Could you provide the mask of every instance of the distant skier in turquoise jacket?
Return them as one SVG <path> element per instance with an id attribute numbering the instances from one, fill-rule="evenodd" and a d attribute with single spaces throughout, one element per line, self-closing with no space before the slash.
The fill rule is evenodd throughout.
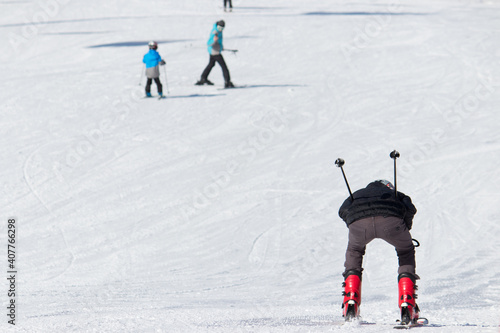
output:
<path id="1" fill-rule="evenodd" d="M 225 27 L 225 23 L 222 19 L 214 24 L 209 39 L 207 43 L 209 56 L 209 62 L 202 74 L 200 80 L 195 85 L 213 85 L 213 83 L 207 79 L 209 75 L 216 62 L 221 66 L 225 83 L 225 88 L 230 88 L 235 87 L 231 81 L 229 71 L 223 57 L 221 53 L 223 49 L 223 31 Z"/>
<path id="2" fill-rule="evenodd" d="M 159 96 L 163 96 L 162 89 L 162 85 L 159 78 L 160 74 L 159 67 L 161 65 L 165 65 L 166 63 L 161 57 L 157 51 L 158 45 L 156 41 L 152 41 L 148 43 L 149 48 L 149 52 L 143 56 L 143 63 L 145 64 L 147 81 L 145 89 L 146 95 L 147 97 L 151 97 L 151 86 L 153 79 L 158 87 L 157 88 Z"/>

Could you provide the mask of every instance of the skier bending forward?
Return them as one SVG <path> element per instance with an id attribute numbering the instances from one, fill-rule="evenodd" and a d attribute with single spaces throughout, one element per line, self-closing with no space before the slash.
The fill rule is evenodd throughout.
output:
<path id="1" fill-rule="evenodd" d="M 415 301 L 416 280 L 420 278 L 416 273 L 415 252 L 412 238 L 409 231 L 412 226 L 413 218 L 417 211 L 410 198 L 403 193 L 394 191 L 394 187 L 388 180 L 376 180 L 363 188 L 353 193 L 354 200 L 347 198 L 340 208 L 339 215 L 345 222 L 349 229 L 348 244 L 346 252 L 344 278 L 343 316 L 347 322 L 359 316 L 359 309 L 361 301 L 362 260 L 365 253 L 366 245 L 374 239 L 379 237 L 395 247 L 399 261 L 398 277 L 399 301 L 399 306 L 401 313 L 401 322 L 405 324 L 416 323 L 419 316 L 419 309 Z"/>

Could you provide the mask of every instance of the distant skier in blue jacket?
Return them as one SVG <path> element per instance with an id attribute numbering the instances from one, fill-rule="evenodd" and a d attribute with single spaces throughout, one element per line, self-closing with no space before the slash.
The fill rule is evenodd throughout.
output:
<path id="1" fill-rule="evenodd" d="M 146 69 L 146 73 L 147 81 L 145 89 L 147 97 L 151 97 L 151 86 L 153 79 L 157 86 L 159 96 L 163 96 L 162 89 L 162 85 L 159 78 L 160 74 L 159 67 L 161 65 L 165 65 L 166 63 L 161 57 L 157 51 L 158 45 L 156 41 L 152 41 L 148 43 L 149 48 L 149 52 L 143 56 L 143 63 L 145 63 Z"/>
<path id="2" fill-rule="evenodd" d="M 207 79 L 209 75 L 216 62 L 221 66 L 225 82 L 225 88 L 230 88 L 235 87 L 231 81 L 229 71 L 223 57 L 221 53 L 223 49 L 223 31 L 225 27 L 225 23 L 222 19 L 214 24 L 208 42 L 207 41 L 208 51 L 210 56 L 209 63 L 204 70 L 199 81 L 195 85 L 213 85 L 213 83 Z"/>

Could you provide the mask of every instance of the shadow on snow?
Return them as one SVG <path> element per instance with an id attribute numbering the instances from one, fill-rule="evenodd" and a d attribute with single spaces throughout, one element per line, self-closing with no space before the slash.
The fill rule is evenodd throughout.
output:
<path id="1" fill-rule="evenodd" d="M 143 46 L 147 46 L 149 42 L 149 40 L 147 41 L 131 41 L 121 42 L 102 44 L 94 45 L 86 47 L 88 48 L 95 48 L 116 47 L 130 47 Z M 157 40 L 155 41 L 159 44 L 176 43 L 192 41 L 193 40 Z"/>
<path id="2" fill-rule="evenodd" d="M 113 17 L 91 18 L 80 19 L 62 20 L 58 20 L 38 22 L 42 25 L 53 24 L 77 23 L 84 22 L 104 21 L 125 20 L 134 20 L 134 21 L 142 19 L 150 19 L 150 17 L 131 16 L 129 17 Z M 20 27 L 25 26 L 36 25 L 36 23 L 30 22 L 25 22 L 21 23 L 17 23 L 1 24 L 0 28 L 11 27 Z"/>
<path id="3" fill-rule="evenodd" d="M 88 31 L 73 31 L 71 32 L 57 32 L 51 33 L 53 32 L 43 33 L 39 33 L 42 35 L 83 35 L 100 34 L 104 34 L 112 32 L 110 31 L 94 31 L 96 32 Z"/>
<path id="4" fill-rule="evenodd" d="M 266 88 L 285 87 L 305 87 L 305 85 L 291 84 L 254 84 L 252 85 L 236 85 L 235 89 L 242 88 Z M 234 88 L 230 88 L 226 90 L 230 90 Z"/>
<path id="5" fill-rule="evenodd" d="M 167 95 L 166 99 L 183 98 L 188 98 L 205 97 L 212 97 L 223 96 L 226 94 L 191 94 L 189 95 L 177 95 L 175 96 Z"/>
<path id="6" fill-rule="evenodd" d="M 321 11 L 319 12 L 312 12 L 304 13 L 301 15 L 310 16 L 327 16 L 331 15 L 336 16 L 369 16 L 386 15 L 393 16 L 391 15 L 398 16 L 404 16 L 408 15 L 412 16 L 429 15 L 432 13 L 400 12 L 393 12 L 389 11 L 383 12 L 326 12 Z"/>

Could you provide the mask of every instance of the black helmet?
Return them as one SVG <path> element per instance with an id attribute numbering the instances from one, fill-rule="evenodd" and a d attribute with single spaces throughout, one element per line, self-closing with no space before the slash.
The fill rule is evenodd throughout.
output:
<path id="1" fill-rule="evenodd" d="M 388 180 L 380 179 L 381 180 L 376 180 L 375 183 L 379 183 L 391 189 L 392 190 L 396 189 L 395 188 L 393 184 L 389 181 Z"/>
<path id="2" fill-rule="evenodd" d="M 149 49 L 154 49 L 155 51 L 158 47 L 158 46 L 157 42 L 153 41 L 151 41 L 148 43 Z"/>
<path id="3" fill-rule="evenodd" d="M 223 20 L 219 20 L 221 21 L 216 22 L 217 25 L 223 27 L 225 27 L 225 21 Z"/>

